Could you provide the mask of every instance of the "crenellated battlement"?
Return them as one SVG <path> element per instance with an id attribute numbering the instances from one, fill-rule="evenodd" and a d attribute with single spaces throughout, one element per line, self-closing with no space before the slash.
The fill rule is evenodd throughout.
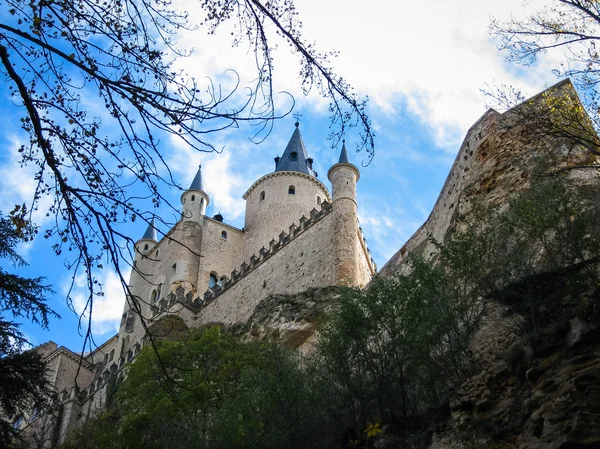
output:
<path id="1" fill-rule="evenodd" d="M 230 277 L 225 279 L 222 286 L 218 284 L 206 291 L 202 297 L 198 296 L 194 298 L 192 293 L 185 294 L 184 288 L 180 287 L 173 293 L 169 294 L 158 302 L 152 309 L 152 318 L 155 319 L 161 314 L 168 311 L 174 304 L 180 304 L 196 313 L 206 306 L 243 279 L 250 273 L 277 253 L 332 211 L 332 204 L 325 200 L 321 204 L 319 209 L 313 208 L 310 212 L 309 217 L 302 216 L 298 222 L 290 225 L 287 231 L 282 231 L 277 238 L 270 241 L 268 249 L 263 246 L 259 251 L 259 255 L 253 254 L 248 261 L 243 262 L 240 266 L 232 271 Z M 366 240 L 360 229 L 361 239 L 366 247 Z M 372 257 L 370 262 L 374 265 Z"/>

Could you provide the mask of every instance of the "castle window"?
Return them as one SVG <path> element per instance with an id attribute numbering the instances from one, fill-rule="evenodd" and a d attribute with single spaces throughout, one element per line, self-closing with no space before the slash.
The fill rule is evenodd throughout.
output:
<path id="1" fill-rule="evenodd" d="M 156 303 L 157 299 L 157 291 L 155 290 L 153 290 L 151 294 L 151 305 L 154 305 Z"/>
<path id="2" fill-rule="evenodd" d="M 176 262 L 175 264 L 172 265 L 172 274 L 176 274 L 177 266 Z"/>
<path id="3" fill-rule="evenodd" d="M 260 194 L 260 199 L 261 201 L 265 199 L 265 191 L 261 191 Z"/>
<path id="4" fill-rule="evenodd" d="M 148 250 L 148 244 L 146 244 L 145 243 L 144 248 L 145 251 Z"/>
<path id="5" fill-rule="evenodd" d="M 290 185 L 288 189 L 288 194 L 293 195 L 295 195 L 295 186 L 291 185 Z"/>
<path id="6" fill-rule="evenodd" d="M 204 204 L 204 200 L 202 197 L 200 200 L 200 204 L 203 205 Z"/>
<path id="7" fill-rule="evenodd" d="M 297 161 L 297 159 L 298 153 L 294 151 L 290 153 L 290 160 L 293 161 Z"/>
<path id="8" fill-rule="evenodd" d="M 208 287 L 212 289 L 213 288 L 218 284 L 218 279 L 216 274 L 212 273 L 211 273 L 209 277 Z"/>
<path id="9" fill-rule="evenodd" d="M 317 205 L 321 205 L 322 200 L 320 196 L 317 196 Z"/>
<path id="10" fill-rule="evenodd" d="M 221 234 L 221 238 L 223 239 L 227 239 L 227 233 L 226 231 L 222 231 Z"/>
<path id="11" fill-rule="evenodd" d="M 159 255 L 159 250 L 157 250 L 155 254 L 156 259 Z"/>
<path id="12" fill-rule="evenodd" d="M 192 195 L 191 197 L 191 201 L 195 201 L 195 195 Z"/>
<path id="13" fill-rule="evenodd" d="M 115 353 L 114 349 L 112 350 L 111 351 L 109 357 L 109 361 L 112 361 L 114 357 L 114 353 Z"/>

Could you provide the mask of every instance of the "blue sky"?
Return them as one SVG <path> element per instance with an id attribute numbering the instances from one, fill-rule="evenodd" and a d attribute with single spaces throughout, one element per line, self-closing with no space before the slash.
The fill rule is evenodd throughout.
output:
<path id="1" fill-rule="evenodd" d="M 490 16 L 506 19 L 511 11 L 520 18 L 526 12 L 520 0 L 497 2 L 478 2 L 467 0 L 418 2 L 382 0 L 369 2 L 353 0 L 299 0 L 297 6 L 303 21 L 305 36 L 323 49 L 336 49 L 341 53 L 335 60 L 335 68 L 360 94 L 370 96 L 369 109 L 376 135 L 376 156 L 369 164 L 365 154 L 352 152 L 357 138 L 349 133 L 347 141 L 351 161 L 361 169 L 361 178 L 358 185 L 359 217 L 377 264 L 380 268 L 425 220 L 431 210 L 466 131 L 486 110 L 485 99 L 480 90 L 491 85 L 511 84 L 532 95 L 557 81 L 550 71 L 559 64 L 552 54 L 526 70 L 506 64 L 487 34 Z M 198 163 L 203 163 L 205 184 L 212 201 L 207 214 L 222 213 L 227 223 L 242 227 L 244 204 L 241 196 L 255 179 L 273 170 L 273 158 L 281 154 L 294 129 L 294 119 L 290 116 L 277 122 L 270 136 L 259 147 L 250 141 L 251 129 L 231 130 L 214 137 L 213 142 L 224 151 L 220 154 L 196 153 L 176 139 L 163 139 L 163 151 L 176 178 L 185 187 L 192 181 Z M 19 271 L 28 276 L 45 276 L 57 292 L 48 301 L 64 318 L 52 322 L 48 332 L 26 323 L 23 329 L 35 345 L 51 339 L 77 351 L 82 343 L 75 314 L 65 305 L 64 290 L 73 275 L 50 249 L 52 242 L 39 238 L 19 249 L 31 266 Z M 302 113 L 301 128 L 303 138 L 322 180 L 329 186 L 325 173 L 339 156 L 339 147 L 332 149 L 326 139 L 328 132 L 327 102 L 312 95 L 305 97 L 300 92 L 294 55 L 287 53 L 287 45 L 282 45 L 275 55 L 275 91 L 290 91 L 296 98 L 295 112 Z M 17 115 L 4 83 L 0 85 L 0 210 L 6 214 L 15 205 L 30 200 L 34 187 L 31 168 L 18 166 L 17 144 L 26 138 L 13 119 Z M 180 47 L 195 48 L 194 55 L 179 62 L 179 66 L 201 80 L 208 74 L 220 80 L 225 70 L 235 68 L 244 80 L 252 79 L 252 53 L 245 47 L 230 49 L 227 29 L 210 38 L 203 32 L 178 36 Z M 116 332 L 124 300 L 115 274 L 107 270 L 99 275 L 105 284 L 105 297 L 96 303 L 93 319 L 96 342 L 100 343 Z M 137 221 L 126 229 L 134 239 L 143 234 L 145 225 Z M 74 297 L 76 310 L 86 292 L 81 286 Z M 163 192 L 177 205 L 180 191 Z M 187 0 L 177 0 L 179 7 L 192 9 L 194 4 Z M 527 11 L 533 12 L 541 2 L 527 2 Z M 43 229 L 45 217 L 40 213 L 35 216 Z M 172 211 L 160 209 L 160 213 L 173 215 Z"/>

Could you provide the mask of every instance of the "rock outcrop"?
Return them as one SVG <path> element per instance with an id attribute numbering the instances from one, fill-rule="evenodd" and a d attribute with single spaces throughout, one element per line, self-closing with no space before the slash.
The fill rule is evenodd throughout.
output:
<path id="1" fill-rule="evenodd" d="M 496 303 L 488 304 L 485 319 L 470 345 L 473 358 L 473 371 L 457 388 L 450 400 L 451 417 L 445 430 L 434 435 L 430 449 L 505 448 L 532 449 L 590 449 L 600 447 L 600 327 L 576 317 L 556 327 L 554 335 L 545 335 L 543 339 L 524 339 L 522 330 L 523 322 L 505 307 Z"/>

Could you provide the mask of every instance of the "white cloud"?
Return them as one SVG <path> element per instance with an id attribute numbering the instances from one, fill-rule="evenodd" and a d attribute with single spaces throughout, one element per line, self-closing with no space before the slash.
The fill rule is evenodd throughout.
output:
<path id="1" fill-rule="evenodd" d="M 549 69 L 558 65 L 559 55 L 545 55 L 537 65 L 525 74 L 506 64 L 489 35 L 488 28 L 491 16 L 506 21 L 512 12 L 520 18 L 535 11 L 545 3 L 541 0 L 533 0 L 523 4 L 522 0 L 506 0 L 502 2 L 474 2 L 470 0 L 433 0 L 428 2 L 337 0 L 306 0 L 296 3 L 308 42 L 315 42 L 320 50 L 338 49 L 340 55 L 333 60 L 336 72 L 344 76 L 361 95 L 370 95 L 371 110 L 387 114 L 405 113 L 397 108 L 397 102 L 402 99 L 409 112 L 419 117 L 432 131 L 439 145 L 446 148 L 456 145 L 468 127 L 485 112 L 485 99 L 479 90 L 491 83 L 514 85 L 533 95 L 545 85 L 556 81 Z M 243 44 L 238 48 L 231 48 L 231 28 L 226 24 L 215 36 L 207 36 L 202 28 L 199 32 L 183 34 L 178 44 L 183 48 L 196 47 L 195 55 L 177 62 L 180 66 L 200 80 L 207 76 L 220 76 L 226 69 L 234 68 L 240 75 L 243 83 L 256 78 L 253 51 Z M 315 113 L 326 113 L 326 101 L 312 94 L 308 99 L 302 96 L 298 79 L 297 56 L 289 53 L 287 44 L 274 54 L 274 76 L 275 90 L 286 90 L 296 95 L 297 109 L 306 108 Z M 189 11 L 197 11 L 196 4 L 188 0 L 181 0 L 180 5 Z M 283 43 L 275 37 L 271 42 L 272 47 Z"/>
<path id="2" fill-rule="evenodd" d="M 125 294 L 120 279 L 114 271 L 104 269 L 98 281 L 102 284 L 103 296 L 95 296 L 93 301 L 92 320 L 92 332 L 95 337 L 101 336 L 118 331 L 125 301 Z M 82 325 L 85 326 L 89 316 L 88 293 L 89 292 L 85 277 L 81 274 L 76 276 L 73 289 L 71 296 L 73 303 L 73 307 L 78 314 L 83 315 Z M 130 269 L 123 272 L 124 279 L 128 280 L 130 275 Z M 66 286 L 70 285 L 70 278 Z"/>

